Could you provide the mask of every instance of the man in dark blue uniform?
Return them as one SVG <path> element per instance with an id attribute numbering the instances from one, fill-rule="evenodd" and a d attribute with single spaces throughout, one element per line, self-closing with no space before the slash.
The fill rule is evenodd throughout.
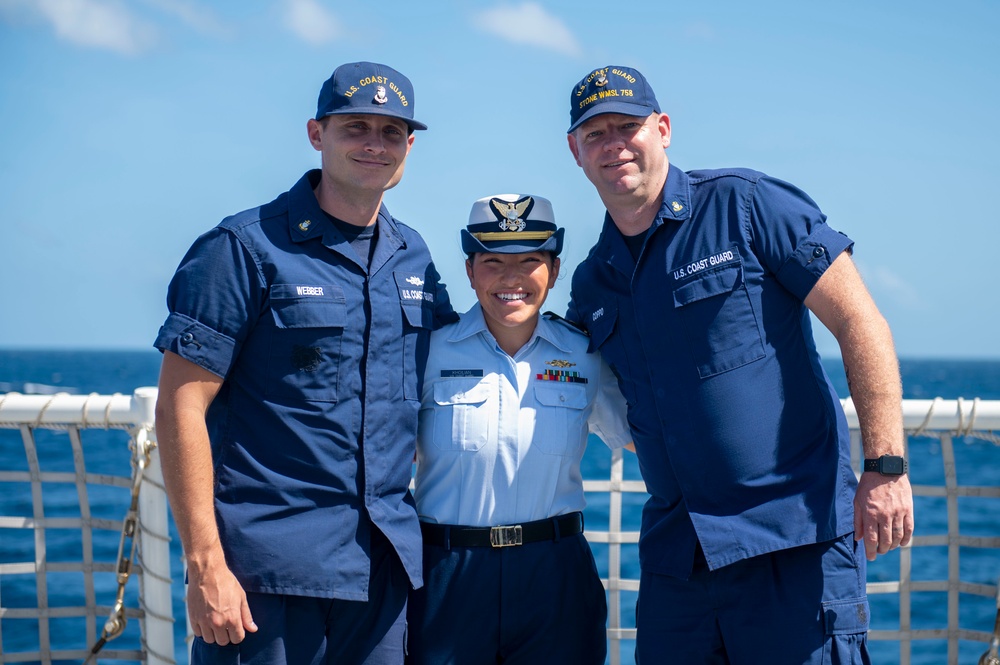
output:
<path id="1" fill-rule="evenodd" d="M 826 218 L 807 195 L 790 184 L 747 169 L 684 172 L 667 162 L 671 126 L 646 79 L 635 69 L 609 66 L 592 71 L 572 89 L 568 146 L 608 208 L 601 237 L 574 275 L 568 318 L 580 322 L 620 380 L 643 476 L 651 496 L 644 509 L 640 539 L 641 586 L 637 606 L 637 659 L 639 663 L 867 663 L 868 604 L 865 589 L 865 560 L 909 542 L 913 527 L 912 495 L 904 466 L 900 379 L 890 331 L 863 285 L 850 256 L 854 242 L 826 225 Z M 809 326 L 811 310 L 839 341 L 861 427 L 866 464 L 859 483 L 851 468 L 848 427 L 839 401 L 821 365 Z"/>
<path id="2" fill-rule="evenodd" d="M 167 296 L 169 314 L 154 344 L 164 352 L 157 409 L 157 431 L 167 489 L 188 565 L 188 612 L 193 631 L 192 663 L 341 663 L 402 664 L 408 589 L 422 585 L 420 528 L 409 491 L 423 368 L 431 329 L 457 319 L 422 238 L 392 217 L 382 202 L 384 192 L 399 182 L 416 129 L 427 129 L 413 118 L 414 91 L 407 77 L 384 65 L 364 62 L 339 66 L 321 89 L 316 116 L 307 123 L 309 141 L 322 155 L 322 169 L 307 172 L 290 190 L 269 203 L 228 218 L 194 242 L 171 282 Z"/>

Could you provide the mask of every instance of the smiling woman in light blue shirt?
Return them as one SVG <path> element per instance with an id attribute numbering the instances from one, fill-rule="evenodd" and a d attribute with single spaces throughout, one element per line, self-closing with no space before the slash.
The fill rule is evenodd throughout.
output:
<path id="1" fill-rule="evenodd" d="M 587 336 L 557 318 L 539 312 L 559 273 L 559 258 L 564 230 L 557 228 L 549 201 L 532 195 L 500 195 L 477 200 L 462 238 L 467 274 L 479 301 L 455 323 L 433 333 L 422 393 L 417 451 L 416 501 L 424 538 L 424 587 L 410 596 L 409 621 L 410 663 L 494 664 L 498 662 L 604 663 L 606 648 L 606 601 L 591 551 L 583 535 L 582 510 L 585 504 L 580 465 L 590 431 L 612 448 L 630 444 L 624 399 L 608 366 L 596 354 L 587 354 Z"/>

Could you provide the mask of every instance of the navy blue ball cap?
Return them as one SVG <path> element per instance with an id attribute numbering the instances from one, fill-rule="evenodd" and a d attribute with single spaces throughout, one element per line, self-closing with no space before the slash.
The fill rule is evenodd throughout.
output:
<path id="1" fill-rule="evenodd" d="M 557 228 L 551 203 L 545 198 L 523 194 L 501 194 L 479 199 L 473 204 L 467 227 L 461 231 L 462 249 L 466 254 L 481 253 L 514 254 L 547 251 L 558 255 L 562 249 L 564 229 Z"/>
<path id="2" fill-rule="evenodd" d="M 330 78 L 323 84 L 318 99 L 316 121 L 331 115 L 344 114 L 368 114 L 388 116 L 403 120 L 413 130 L 425 130 L 428 126 L 413 119 L 414 95 L 412 84 L 406 76 L 386 65 L 368 62 L 356 62 L 342 65 L 336 68 Z"/>
<path id="3" fill-rule="evenodd" d="M 638 70 L 622 66 L 608 66 L 594 70 L 582 79 L 571 91 L 570 126 L 566 133 L 571 133 L 584 122 L 599 114 L 615 113 L 634 116 L 646 117 L 653 113 L 660 113 L 660 107 L 648 82 Z"/>

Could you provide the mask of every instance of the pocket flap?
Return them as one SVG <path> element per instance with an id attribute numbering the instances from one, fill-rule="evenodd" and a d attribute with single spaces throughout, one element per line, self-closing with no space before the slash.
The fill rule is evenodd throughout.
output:
<path id="1" fill-rule="evenodd" d="M 466 378 L 443 379 L 434 383 L 434 399 L 436 403 L 442 405 L 465 404 L 478 404 L 483 403 L 488 399 L 490 391 L 489 385 L 483 382 L 479 377 Z"/>
<path id="2" fill-rule="evenodd" d="M 432 307 L 416 302 L 410 302 L 402 301 L 402 309 L 407 323 L 411 326 L 417 328 L 433 329 L 433 311 Z"/>
<path id="3" fill-rule="evenodd" d="M 271 308 L 276 325 L 280 328 L 342 328 L 346 326 L 347 312 L 346 299 L 341 289 L 333 285 L 310 286 L 281 284 L 274 284 L 270 290 Z"/>
<path id="4" fill-rule="evenodd" d="M 743 283 L 742 268 L 738 265 L 733 265 L 701 276 L 690 282 L 675 288 L 673 292 L 674 307 L 680 307 L 707 298 L 732 292 Z"/>
<path id="5" fill-rule="evenodd" d="M 617 321 L 617 305 L 612 301 L 601 306 L 594 311 L 584 313 L 584 318 L 582 322 L 590 336 L 588 352 L 594 352 L 604 344 L 613 332 Z"/>
<path id="6" fill-rule="evenodd" d="M 823 602 L 823 608 L 824 622 L 827 635 L 864 633 L 868 631 L 870 612 L 867 596 L 853 599 Z"/>
<path id="7" fill-rule="evenodd" d="M 543 406 L 549 406 L 576 409 L 584 409 L 587 404 L 586 388 L 582 385 L 557 382 L 539 382 L 534 385 L 534 393 L 536 401 Z"/>

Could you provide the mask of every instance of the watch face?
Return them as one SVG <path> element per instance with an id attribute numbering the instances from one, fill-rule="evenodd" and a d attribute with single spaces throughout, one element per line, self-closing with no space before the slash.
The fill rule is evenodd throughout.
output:
<path id="1" fill-rule="evenodd" d="M 886 455 L 881 458 L 881 466 L 880 473 L 887 475 L 902 475 L 904 472 L 903 466 L 904 462 L 903 458 L 899 456 L 890 456 Z"/>

